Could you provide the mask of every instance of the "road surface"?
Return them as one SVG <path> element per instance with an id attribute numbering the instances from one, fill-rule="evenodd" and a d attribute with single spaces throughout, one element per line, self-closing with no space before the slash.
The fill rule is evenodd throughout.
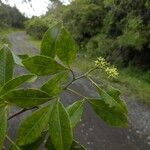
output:
<path id="1" fill-rule="evenodd" d="M 78 141 L 82 144 L 87 147 L 88 150 L 150 150 L 150 109 L 142 104 L 139 103 L 126 96 L 123 96 L 126 100 L 129 110 L 129 115 L 131 123 L 131 127 L 127 129 L 114 128 L 106 124 L 93 112 L 89 106 L 86 106 L 85 109 L 84 116 L 81 122 L 75 131 L 75 136 Z M 38 53 L 38 49 L 33 46 L 28 40 L 27 35 L 23 32 L 14 32 L 9 35 L 9 39 L 12 45 L 13 50 L 15 54 L 30 54 L 34 55 Z M 73 88 L 86 95 L 95 96 L 97 95 L 94 88 L 91 84 L 87 79 L 81 79 L 72 85 L 72 89 Z M 11 120 L 10 125 L 11 125 L 10 129 L 10 134 L 12 138 L 16 138 L 16 129 L 17 129 L 21 119 L 25 117 L 29 112 L 25 114 Z M 75 100 L 79 98 L 77 96 L 67 92 L 64 92 L 61 96 L 62 100 L 65 105 L 71 104 Z M 25 73 L 26 71 L 20 67 L 16 67 L 15 75 L 19 75 Z M 31 86 L 39 87 L 45 79 L 41 79 L 41 80 L 37 82 Z M 13 113 L 17 110 L 14 109 Z"/>

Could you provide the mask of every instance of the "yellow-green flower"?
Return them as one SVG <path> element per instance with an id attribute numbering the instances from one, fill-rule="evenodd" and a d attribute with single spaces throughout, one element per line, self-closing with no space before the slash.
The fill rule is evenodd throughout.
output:
<path id="1" fill-rule="evenodd" d="M 95 65 L 100 69 L 102 69 L 105 73 L 106 71 L 106 73 L 108 76 L 108 78 L 113 78 L 117 77 L 119 73 L 118 74 L 117 68 L 113 67 L 115 66 L 111 67 L 110 65 L 104 58 L 100 57 L 99 56 L 95 62 Z"/>
<path id="2" fill-rule="evenodd" d="M 117 68 L 113 67 L 109 68 L 108 66 L 105 71 L 107 74 L 109 79 L 110 78 L 114 78 L 118 76 L 119 74 L 117 70 Z"/>

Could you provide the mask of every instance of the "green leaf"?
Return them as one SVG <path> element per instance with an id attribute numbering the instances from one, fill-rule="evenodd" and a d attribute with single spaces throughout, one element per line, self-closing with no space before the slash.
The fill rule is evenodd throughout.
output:
<path id="1" fill-rule="evenodd" d="M 69 150 L 87 150 L 84 146 L 80 145 L 77 141 L 73 140 L 71 147 Z M 47 140 L 46 145 L 45 146 L 47 150 L 56 150 L 52 143 L 51 138 L 50 140 L 50 136 Z"/>
<path id="2" fill-rule="evenodd" d="M 0 86 L 1 86 L 5 83 L 11 79 L 12 79 L 13 74 L 13 70 L 14 62 L 12 54 L 10 49 L 6 46 L 5 46 L 1 49 L 0 50 Z"/>
<path id="3" fill-rule="evenodd" d="M 128 112 L 127 105 L 126 104 L 120 97 L 121 92 L 117 89 L 111 86 L 109 86 L 108 90 L 107 88 L 107 92 L 111 97 L 115 98 L 113 99 L 115 100 L 119 103 L 126 113 Z"/>
<path id="4" fill-rule="evenodd" d="M 0 105 L 0 150 L 2 149 L 6 134 L 7 130 L 7 106 L 5 105 Z"/>
<path id="5" fill-rule="evenodd" d="M 27 145 L 24 145 L 19 148 L 22 150 L 38 150 L 38 149 L 44 141 L 45 140 L 46 132 L 45 132 L 43 133 L 42 133 L 41 137 L 39 137 L 36 141 L 31 144 Z M 12 144 L 9 148 L 9 150 L 16 150 L 16 147 L 13 145 Z"/>
<path id="6" fill-rule="evenodd" d="M 3 96 L 1 97 L 3 100 L 20 107 L 24 108 L 28 108 L 40 105 L 52 99 L 52 97 L 51 97 L 46 93 L 40 90 L 34 89 L 21 89 L 17 90 L 14 90 L 7 93 Z"/>
<path id="7" fill-rule="evenodd" d="M 116 99 L 113 99 L 115 98 L 110 95 L 99 86 L 98 84 L 94 83 L 99 94 L 102 100 L 103 99 L 104 100 L 106 104 L 108 104 L 109 107 L 114 107 L 118 110 L 116 111 L 124 112 L 124 108 L 118 103 Z"/>
<path id="8" fill-rule="evenodd" d="M 0 95 L 2 95 L 12 90 L 13 90 L 21 85 L 27 81 L 34 77 L 34 75 L 24 75 L 20 76 L 14 79 L 10 80 L 4 84 L 0 90 Z"/>
<path id="9" fill-rule="evenodd" d="M 63 78 L 63 77 L 65 74 L 65 72 L 59 74 L 57 74 L 53 76 L 52 77 L 52 78 L 41 87 L 41 90 L 46 92 L 51 96 L 58 96 L 56 95 L 60 94 L 61 90 L 62 90 L 61 86 L 61 82 Z"/>
<path id="10" fill-rule="evenodd" d="M 62 24 L 58 23 L 56 25 L 47 30 L 47 31 L 44 36 L 42 40 L 41 47 L 41 55 L 49 56 L 50 57 L 54 58 L 56 54 L 56 51 L 55 46 L 56 40 L 59 34 L 61 27 L 61 25 Z"/>
<path id="11" fill-rule="evenodd" d="M 23 146 L 31 144 L 34 142 L 35 142 L 42 136 L 42 132 L 43 132 L 47 129 L 50 115 L 51 115 L 51 112 L 53 107 L 53 103 L 49 105 L 40 109 L 41 110 L 36 111 L 31 115 L 24 120 L 21 124 L 21 126 L 20 126 L 17 140 L 17 144 L 20 146 Z"/>
<path id="12" fill-rule="evenodd" d="M 67 107 L 67 110 L 70 116 L 71 124 L 72 124 L 72 128 L 74 128 L 80 121 L 82 117 L 83 111 L 83 107 L 84 101 L 78 101 L 73 104 Z"/>
<path id="13" fill-rule="evenodd" d="M 65 28 L 62 28 L 59 36 L 56 43 L 57 55 L 61 61 L 68 65 L 69 66 L 74 60 L 76 56 L 77 50 L 74 39 L 72 37 L 69 33 Z"/>
<path id="14" fill-rule="evenodd" d="M 118 111 L 116 107 L 118 106 L 116 106 L 110 107 L 105 101 L 104 99 L 95 99 L 87 101 L 89 102 L 93 109 L 97 114 L 99 116 L 107 123 L 113 126 L 120 127 L 127 127 L 128 125 L 128 120 L 127 115 L 123 112 Z"/>
<path id="15" fill-rule="evenodd" d="M 45 147 L 47 150 L 56 150 L 53 144 L 52 143 L 50 136 L 49 136 L 46 142 Z"/>
<path id="16" fill-rule="evenodd" d="M 122 107 L 118 101 L 115 96 L 112 96 L 110 95 L 106 92 L 98 85 L 94 82 L 93 82 L 96 87 L 99 94 L 101 98 L 93 99 L 94 100 L 89 100 L 89 102 L 94 110 L 104 121 L 113 126 L 122 127 L 128 127 L 128 122 L 127 111 L 125 111 L 124 107 Z"/>
<path id="17" fill-rule="evenodd" d="M 52 142 L 52 143 L 54 146 L 56 150 L 69 150 L 71 146 L 73 138 L 72 128 L 71 127 L 71 123 L 69 117 L 69 115 L 63 105 L 58 101 L 57 100 L 57 104 L 56 102 L 53 108 L 49 122 L 49 129 L 50 135 Z"/>
<path id="18" fill-rule="evenodd" d="M 74 140 L 70 149 L 71 150 L 87 150 L 84 146 L 79 144 L 78 142 Z"/>
<path id="19" fill-rule="evenodd" d="M 49 75 L 51 75 L 59 73 L 68 69 L 66 68 L 57 62 L 53 59 L 49 57 L 43 56 L 33 56 L 35 57 L 31 57 L 27 59 L 23 60 L 23 62 L 22 62 L 24 65 L 30 72 L 40 76 Z"/>

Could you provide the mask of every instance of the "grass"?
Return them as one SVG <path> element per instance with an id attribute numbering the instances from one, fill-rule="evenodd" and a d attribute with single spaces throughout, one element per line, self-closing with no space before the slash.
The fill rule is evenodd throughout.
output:
<path id="1" fill-rule="evenodd" d="M 8 38 L 8 34 L 12 32 L 23 31 L 21 29 L 11 28 L 1 28 L 0 31 L 0 47 L 4 46 L 2 45 L 4 44 L 6 44 L 10 45 Z"/>
<path id="2" fill-rule="evenodd" d="M 114 80 L 112 80 L 108 79 L 106 75 L 103 73 L 99 71 L 97 71 L 92 74 L 96 80 L 104 81 L 105 84 L 109 84 L 113 86 L 118 87 L 121 91 L 123 95 L 127 95 L 131 97 L 135 97 L 136 98 L 133 98 L 141 101 L 148 105 L 150 105 L 150 71 L 148 72 L 144 72 L 140 71 L 137 69 L 129 67 L 125 69 L 119 70 L 119 74 L 118 79 Z M 92 60 L 86 58 L 85 54 L 79 54 L 73 66 L 74 67 L 79 69 L 80 71 L 85 72 L 87 71 L 94 66 L 94 60 L 90 59 Z M 34 45 L 38 48 L 40 48 L 41 41 L 39 40 L 34 39 L 34 38 L 29 36 L 29 39 L 33 45 Z"/>
<path id="3" fill-rule="evenodd" d="M 144 72 L 140 71 L 137 69 L 129 67 L 130 68 L 119 70 L 119 74 L 118 78 L 114 80 L 108 79 L 106 75 L 103 73 L 99 71 L 94 72 L 92 75 L 96 80 L 103 81 L 106 85 L 109 84 L 118 88 L 119 88 L 123 95 L 127 95 L 131 97 L 131 96 L 143 102 L 148 105 L 150 105 L 150 71 L 148 72 Z M 76 59 L 76 63 L 74 63 L 74 67 L 78 67 L 82 72 L 85 72 L 94 66 L 94 60 L 87 59 L 86 57 L 80 56 Z"/>
<path id="4" fill-rule="evenodd" d="M 38 40 L 33 37 L 29 35 L 28 34 L 28 39 L 29 39 L 31 43 L 39 49 L 40 49 L 41 41 L 42 40 Z"/>

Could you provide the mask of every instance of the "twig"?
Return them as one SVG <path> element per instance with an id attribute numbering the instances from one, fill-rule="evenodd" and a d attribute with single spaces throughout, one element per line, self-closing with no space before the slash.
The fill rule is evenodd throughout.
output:
<path id="1" fill-rule="evenodd" d="M 8 140 L 9 141 L 13 144 L 11 145 L 14 145 L 15 146 L 17 150 L 21 150 L 21 148 L 19 148 L 19 147 L 7 134 L 6 137 Z"/>
<path id="2" fill-rule="evenodd" d="M 25 112 L 39 107 L 36 106 L 28 109 L 23 109 L 20 111 L 9 117 L 8 120 L 10 120 L 15 117 Z"/>
<path id="3" fill-rule="evenodd" d="M 73 76 L 72 82 L 71 80 L 66 87 L 63 89 L 65 90 L 73 83 L 77 80 L 78 80 L 82 78 L 86 77 L 92 72 L 98 69 L 98 67 L 95 67 L 91 69 L 87 72 L 80 76 L 77 77 L 76 78 L 74 73 L 73 70 L 70 69 L 71 72 Z"/>
<path id="4" fill-rule="evenodd" d="M 72 69 L 70 69 L 70 71 L 72 74 L 73 80 L 75 80 L 75 75 Z"/>

